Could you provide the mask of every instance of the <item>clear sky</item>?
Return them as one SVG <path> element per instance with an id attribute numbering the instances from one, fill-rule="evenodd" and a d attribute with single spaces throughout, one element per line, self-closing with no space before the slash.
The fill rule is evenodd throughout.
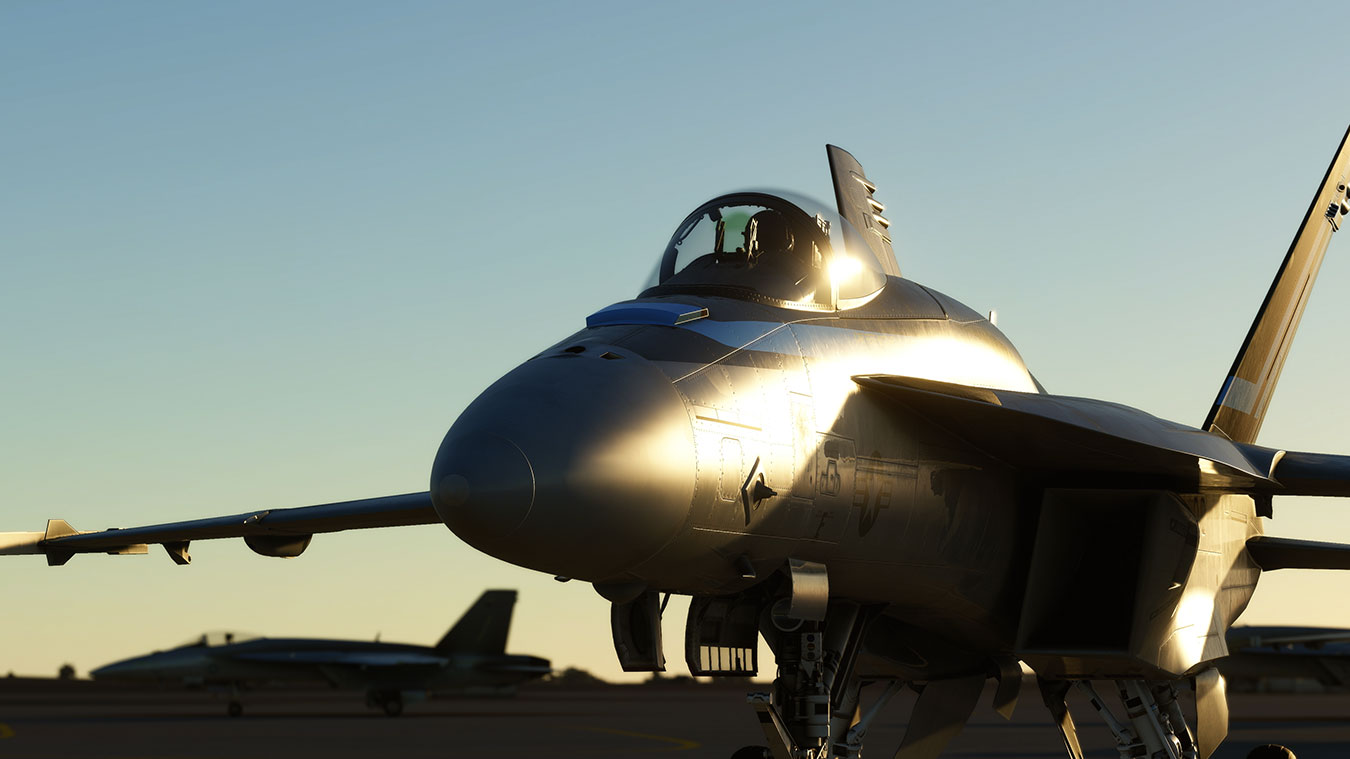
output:
<path id="1" fill-rule="evenodd" d="M 499 374 L 583 325 L 585 314 L 636 294 L 676 223 L 698 202 L 730 189 L 765 185 L 830 198 L 824 143 L 848 147 L 881 188 L 904 273 L 999 319 L 1048 390 L 1117 400 L 1190 425 L 1201 422 L 1348 121 L 1346 36 L 1330 14 L 1254 4 L 872 3 L 57 2 L 9 0 L 0 15 L 0 531 L 41 529 L 50 516 L 90 529 L 425 490 L 434 450 L 459 411 Z M 217 629 L 432 643 L 485 586 L 521 589 L 511 648 L 616 678 L 605 602 L 583 583 L 562 584 L 479 554 L 435 526 L 321 535 L 299 560 L 263 559 L 235 540 L 194 543 L 192 566 L 175 567 L 159 549 L 144 557 L 83 556 L 52 570 L 37 556 L 0 561 L 0 672 L 52 674 L 67 660 L 80 670 Z M 1350 453 L 1350 409 L 1339 391 L 1350 374 L 1343 329 L 1350 321 L 1350 242 L 1334 240 L 1260 441 L 1287 448 Z M 1350 625 L 1350 574 L 1281 572 L 1265 577 L 1246 621 Z M 1350 502 L 1277 500 L 1271 534 L 1350 541 Z M 672 605 L 666 654 L 681 672 L 681 606 Z"/>

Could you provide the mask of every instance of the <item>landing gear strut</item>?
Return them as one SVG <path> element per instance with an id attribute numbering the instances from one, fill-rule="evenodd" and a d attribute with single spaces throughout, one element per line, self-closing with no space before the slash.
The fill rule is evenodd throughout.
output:
<path id="1" fill-rule="evenodd" d="M 237 718 L 243 715 L 243 706 L 241 698 L 241 693 L 242 685 L 239 683 L 231 683 L 229 689 L 229 701 L 227 707 L 227 714 L 232 718 Z"/>
<path id="2" fill-rule="evenodd" d="M 1125 713 L 1122 720 L 1107 704 L 1090 681 L 1081 680 L 1072 683 L 1087 699 L 1115 737 L 1120 758 L 1147 757 L 1159 759 L 1197 759 L 1210 756 L 1227 733 L 1227 711 L 1222 699 L 1222 679 L 1211 670 L 1195 676 L 1199 735 L 1193 732 L 1177 702 L 1177 681 L 1117 680 L 1114 684 Z M 1042 692 L 1062 731 L 1070 758 L 1079 759 L 1083 756 L 1072 719 L 1068 716 L 1063 697 L 1070 684 L 1064 681 L 1041 681 Z M 1250 754 L 1251 759 L 1287 759 L 1293 754 L 1281 746 L 1261 746 Z"/>
<path id="3" fill-rule="evenodd" d="M 771 614 L 772 627 L 765 625 L 779 668 L 772 693 L 750 693 L 748 700 L 758 714 L 769 747 L 745 747 L 734 754 L 733 759 L 768 757 L 775 759 L 822 759 L 860 756 L 866 724 L 859 720 L 859 699 L 862 682 L 854 675 L 854 666 L 864 633 L 874 614 L 853 604 L 831 604 L 823 622 L 805 622 Z M 879 710 L 869 709 L 868 720 Z M 888 689 L 886 699 L 894 691 Z"/>

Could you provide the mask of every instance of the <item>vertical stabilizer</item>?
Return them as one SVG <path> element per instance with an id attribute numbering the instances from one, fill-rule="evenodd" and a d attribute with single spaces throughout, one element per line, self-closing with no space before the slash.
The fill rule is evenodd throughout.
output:
<path id="1" fill-rule="evenodd" d="M 436 645 L 436 650 L 446 653 L 504 654 L 517 595 L 516 590 L 489 590 L 484 592 L 470 609 L 465 613 Z"/>
<path id="2" fill-rule="evenodd" d="M 1332 234 L 1350 213 L 1350 204 L 1346 198 L 1347 174 L 1350 170 L 1350 153 L 1347 149 L 1350 131 L 1347 131 L 1259 310 L 1234 363 L 1203 425 L 1204 429 L 1222 434 L 1235 442 L 1250 443 L 1255 441 Z"/>
<path id="3" fill-rule="evenodd" d="M 873 197 L 877 187 L 867 179 L 859 162 L 848 152 L 836 146 L 826 145 L 839 213 L 863 239 L 859 241 L 849 241 L 850 247 L 859 243 L 876 257 L 883 271 L 889 276 L 901 276 L 888 231 L 890 223 L 882 214 L 886 207 Z"/>

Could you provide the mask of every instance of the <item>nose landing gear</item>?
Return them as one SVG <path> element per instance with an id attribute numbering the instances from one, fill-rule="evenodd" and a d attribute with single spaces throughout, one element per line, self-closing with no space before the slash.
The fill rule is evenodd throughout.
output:
<path id="1" fill-rule="evenodd" d="M 774 650 L 778 668 L 772 693 L 750 693 L 747 699 L 756 712 L 769 746 L 741 748 L 731 759 L 823 759 L 857 757 L 861 755 L 862 739 L 868 724 L 899 687 L 893 683 L 864 716 L 859 713 L 861 681 L 853 671 L 864 633 L 877 612 L 850 604 L 831 604 L 822 624 L 780 618 L 764 628 Z"/>

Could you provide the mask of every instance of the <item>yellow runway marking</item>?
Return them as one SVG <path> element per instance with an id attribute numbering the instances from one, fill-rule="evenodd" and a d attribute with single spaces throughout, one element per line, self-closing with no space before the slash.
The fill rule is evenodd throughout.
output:
<path id="1" fill-rule="evenodd" d="M 14 736 L 14 730 L 6 724 L 0 722 L 0 739 L 10 738 Z"/>
<path id="2" fill-rule="evenodd" d="M 583 727 L 578 729 L 615 735 L 649 740 L 672 744 L 666 748 L 648 749 L 650 751 L 682 751 L 700 748 L 701 744 L 695 741 L 665 736 L 607 728 L 591 727 Z"/>

